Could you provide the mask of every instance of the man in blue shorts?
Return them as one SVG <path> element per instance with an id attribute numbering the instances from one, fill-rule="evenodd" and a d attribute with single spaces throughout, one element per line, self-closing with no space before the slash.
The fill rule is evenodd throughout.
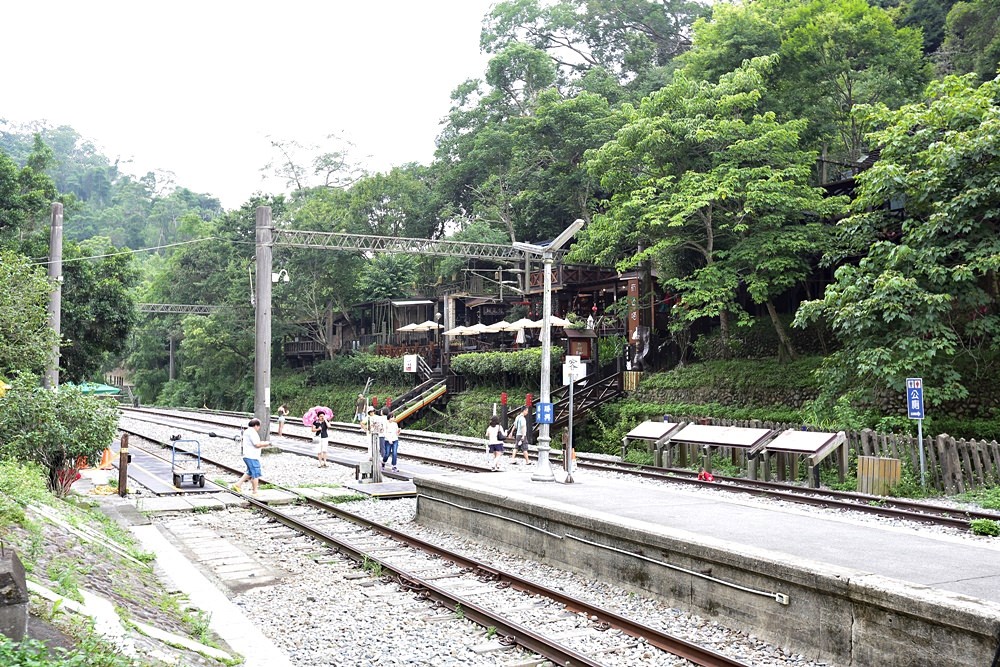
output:
<path id="1" fill-rule="evenodd" d="M 270 445 L 269 441 L 261 441 L 259 435 L 261 424 L 260 419 L 254 418 L 249 421 L 247 429 L 243 432 L 242 449 L 243 460 L 247 467 L 247 472 L 231 487 L 237 492 L 242 493 L 242 485 L 245 481 L 250 480 L 252 489 L 252 495 L 256 496 L 258 492 L 259 479 L 261 475 L 260 456 L 260 449 Z"/>

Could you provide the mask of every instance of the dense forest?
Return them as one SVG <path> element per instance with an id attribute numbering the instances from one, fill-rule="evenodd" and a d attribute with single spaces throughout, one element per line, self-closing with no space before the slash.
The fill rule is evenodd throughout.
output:
<path id="1" fill-rule="evenodd" d="M 724 356 L 739 356 L 736 333 L 759 317 L 775 329 L 775 357 L 794 361 L 799 354 L 790 328 L 817 325 L 831 334 L 820 372 L 827 405 L 844 395 L 861 400 L 879 391 L 901 389 L 906 376 L 925 377 L 929 403 L 961 399 L 995 367 L 1000 347 L 1000 234 L 1000 6 L 993 0 L 762 0 L 707 4 L 689 0 L 506 0 L 484 17 L 480 46 L 491 60 L 480 78 L 456 83 L 431 164 L 405 164 L 385 173 L 362 172 L 340 146 L 301 161 L 294 145 L 277 145 L 271 169 L 288 183 L 285 193 L 260 193 L 235 210 L 223 210 L 217 198 L 179 186 L 167 170 L 132 176 L 70 127 L 0 125 L 0 377 L 41 377 L 53 340 L 44 315 L 49 293 L 45 262 L 51 202 L 65 205 L 62 374 L 65 381 L 89 380 L 118 365 L 127 366 L 145 401 L 224 407 L 243 405 L 253 389 L 253 332 L 247 280 L 254 253 L 254 210 L 270 205 L 277 226 L 293 229 L 508 243 L 549 239 L 578 217 L 586 221 L 568 261 L 655 271 L 660 290 L 672 295 L 671 332 L 679 341 L 711 329 Z M 311 320 L 318 326 L 363 301 L 429 294 L 463 267 L 456 260 L 404 255 L 363 256 L 281 248 L 280 264 L 297 277 L 295 296 L 275 300 L 273 332 L 276 342 Z M 138 314 L 139 303 L 224 305 L 208 317 Z M 177 341 L 178 376 L 168 382 L 169 340 Z M 799 305 L 791 322 L 779 312 L 790 299 Z"/>

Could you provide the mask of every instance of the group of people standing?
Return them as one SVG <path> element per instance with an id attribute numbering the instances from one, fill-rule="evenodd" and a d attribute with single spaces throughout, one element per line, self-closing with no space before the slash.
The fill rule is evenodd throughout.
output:
<path id="1" fill-rule="evenodd" d="M 494 415 L 491 419 L 485 435 L 488 450 L 492 457 L 491 470 L 496 471 L 501 469 L 504 448 L 508 433 L 501 426 L 499 417 Z M 524 407 L 515 419 L 512 429 L 514 440 L 514 449 L 512 453 L 510 462 L 513 466 L 517 461 L 517 456 L 519 452 L 523 454 L 525 465 L 529 464 L 527 436 L 527 425 L 528 407 Z"/>
<path id="2" fill-rule="evenodd" d="M 358 395 L 355 418 L 359 423 L 363 432 L 372 437 L 378 437 L 378 449 L 382 467 L 384 470 L 391 457 L 391 471 L 398 471 L 397 465 L 398 459 L 399 438 L 401 431 L 396 415 L 384 407 L 380 410 L 368 405 L 363 393 Z"/>

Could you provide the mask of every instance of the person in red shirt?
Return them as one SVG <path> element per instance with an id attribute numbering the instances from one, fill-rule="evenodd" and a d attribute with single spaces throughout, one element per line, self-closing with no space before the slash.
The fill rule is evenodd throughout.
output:
<path id="1" fill-rule="evenodd" d="M 698 480 L 703 481 L 711 482 L 716 481 L 714 477 L 710 472 L 706 471 L 704 467 L 701 467 L 697 476 Z"/>

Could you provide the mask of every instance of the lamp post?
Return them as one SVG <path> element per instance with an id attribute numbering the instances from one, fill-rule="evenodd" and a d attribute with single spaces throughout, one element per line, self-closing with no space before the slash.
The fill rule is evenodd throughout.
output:
<path id="1" fill-rule="evenodd" d="M 442 354 L 440 347 L 440 333 L 441 327 L 440 322 L 442 318 L 442 314 L 440 311 L 436 311 L 434 315 L 434 321 L 437 326 L 435 328 L 435 342 L 436 368 L 440 369 L 443 367 Z"/>
<path id="2" fill-rule="evenodd" d="M 554 261 L 554 252 L 566 244 L 586 223 L 582 220 L 578 219 L 559 235 L 556 239 L 546 246 L 516 242 L 512 246 L 525 252 L 541 256 L 543 267 L 543 312 L 541 334 L 542 352 L 540 386 L 540 404 L 551 404 L 550 383 L 551 379 L 551 272 Z M 541 423 L 539 430 L 536 466 L 531 478 L 532 481 L 554 482 L 555 480 L 549 458 L 550 428 L 549 423 Z"/>

